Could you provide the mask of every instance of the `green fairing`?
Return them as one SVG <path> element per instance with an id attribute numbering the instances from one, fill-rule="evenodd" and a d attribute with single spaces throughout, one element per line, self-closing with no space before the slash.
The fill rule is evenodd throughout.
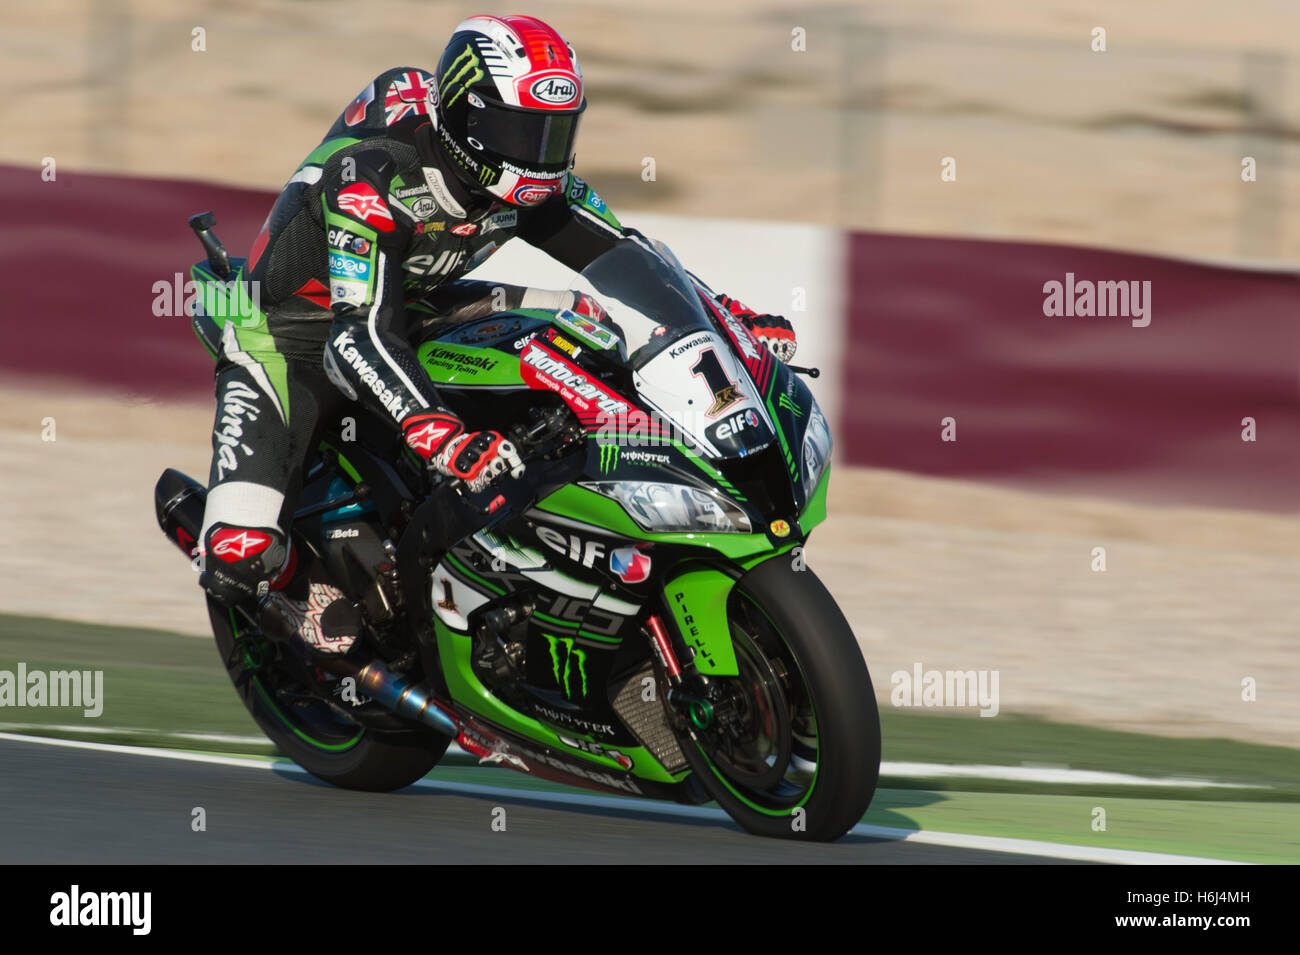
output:
<path id="1" fill-rule="evenodd" d="M 825 520 L 827 515 L 826 503 L 831 465 L 827 461 L 815 491 L 808 500 L 799 518 L 799 524 L 802 534 L 806 537 L 816 525 Z"/>
<path id="2" fill-rule="evenodd" d="M 665 589 L 666 599 L 685 644 L 696 651 L 695 666 L 700 673 L 710 676 L 738 676 L 738 667 L 730 635 L 726 602 L 734 582 L 728 575 L 714 568 L 695 568 L 668 580 Z"/>
<path id="3" fill-rule="evenodd" d="M 191 268 L 191 274 L 200 287 L 202 296 L 201 309 L 223 331 L 229 322 L 233 325 L 237 346 L 261 365 L 277 395 L 287 424 L 290 416 L 286 363 L 267 327 L 266 316 L 248 295 L 248 283 L 244 281 L 242 265 L 228 280 L 217 279 L 201 263 Z"/>
<path id="4" fill-rule="evenodd" d="M 478 679 L 473 671 L 471 661 L 472 637 L 457 634 L 445 626 L 440 619 L 434 619 L 440 660 L 451 697 L 482 717 L 519 735 L 560 751 L 579 762 L 584 762 L 611 771 L 611 775 L 620 775 L 625 771 L 611 759 L 571 748 L 560 742 L 555 731 L 538 721 L 523 715 L 498 700 Z M 665 770 L 645 748 L 617 746 L 618 750 L 630 756 L 634 763 L 633 776 L 650 781 L 668 783 L 679 781 L 686 775 L 685 771 L 672 775 Z M 593 738 L 576 730 L 565 729 L 566 735 L 589 740 Z"/>
<path id="5" fill-rule="evenodd" d="M 774 551 L 772 541 L 764 534 L 747 534 L 720 532 L 692 532 L 652 533 L 641 530 L 617 502 L 599 493 L 571 484 L 559 489 L 538 503 L 538 509 L 588 523 L 624 536 L 652 542 L 673 543 L 708 548 L 724 556 L 735 560 L 760 554 L 770 556 Z"/>
<path id="6" fill-rule="evenodd" d="M 465 386 L 517 387 L 524 384 L 519 372 L 518 357 L 492 348 L 457 345 L 435 340 L 419 345 L 417 357 L 431 380 L 438 384 Z"/>

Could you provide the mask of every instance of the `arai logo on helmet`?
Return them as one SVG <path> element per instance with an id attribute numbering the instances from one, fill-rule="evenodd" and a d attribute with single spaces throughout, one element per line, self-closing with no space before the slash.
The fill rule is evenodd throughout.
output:
<path id="1" fill-rule="evenodd" d="M 530 92 L 533 97 L 542 102 L 555 105 L 564 105 L 570 103 L 578 97 L 578 86 L 573 80 L 560 76 L 548 76 L 535 81 L 531 87 Z"/>

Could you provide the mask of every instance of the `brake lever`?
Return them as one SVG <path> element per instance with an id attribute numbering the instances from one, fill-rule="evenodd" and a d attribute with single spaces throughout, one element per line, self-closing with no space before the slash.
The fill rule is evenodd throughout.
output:
<path id="1" fill-rule="evenodd" d="M 820 368 L 789 365 L 785 366 L 791 371 L 797 374 L 805 375 L 813 379 L 820 377 Z"/>

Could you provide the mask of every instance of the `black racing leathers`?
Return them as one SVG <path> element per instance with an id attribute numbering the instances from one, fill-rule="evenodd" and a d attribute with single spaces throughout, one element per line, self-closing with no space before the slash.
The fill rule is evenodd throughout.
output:
<path id="1" fill-rule="evenodd" d="M 432 75 L 403 67 L 382 73 L 349 105 L 283 188 L 249 254 L 247 278 L 256 284 L 265 320 L 226 323 L 216 374 L 217 412 L 203 542 L 229 593 L 241 587 L 251 593 L 277 569 L 270 566 L 301 482 L 301 468 L 322 427 L 356 400 L 400 426 L 410 416 L 446 412 L 408 342 L 408 302 L 426 296 L 443 303 L 448 315 L 464 318 L 499 308 L 573 306 L 573 293 L 507 288 L 505 302 L 491 300 L 492 289 L 456 281 L 516 235 L 577 271 L 617 243 L 645 240 L 621 226 L 592 188 L 571 173 L 548 199 L 533 207 L 511 207 L 461 181 L 466 174 L 436 140 Z M 223 541 L 250 527 L 271 538 L 259 561 L 241 539 L 213 561 L 212 536 L 220 531 Z"/>

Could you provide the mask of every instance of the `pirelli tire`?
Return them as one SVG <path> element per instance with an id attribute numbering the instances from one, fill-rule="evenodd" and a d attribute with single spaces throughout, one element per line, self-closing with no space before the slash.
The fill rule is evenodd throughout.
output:
<path id="1" fill-rule="evenodd" d="M 285 697 L 284 687 L 275 685 L 282 675 L 268 671 L 269 663 L 252 645 L 234 649 L 240 633 L 237 615 L 209 597 L 208 608 L 217 648 L 238 693 L 253 719 L 280 751 L 317 778 L 343 788 L 375 792 L 387 792 L 401 789 L 422 778 L 440 761 L 451 740 L 433 731 L 385 733 L 351 724 L 331 713 L 325 704 Z"/>
<path id="2" fill-rule="evenodd" d="M 797 569 L 787 554 L 762 563 L 737 580 L 729 598 L 728 615 L 741 676 L 731 679 L 738 705 L 754 716 L 753 726 L 736 734 L 715 723 L 709 730 L 692 730 L 681 746 L 701 785 L 736 822 L 751 833 L 770 837 L 814 841 L 836 841 L 858 823 L 868 809 L 877 785 L 881 750 L 879 714 L 869 673 L 853 632 L 832 596 L 810 569 Z"/>

